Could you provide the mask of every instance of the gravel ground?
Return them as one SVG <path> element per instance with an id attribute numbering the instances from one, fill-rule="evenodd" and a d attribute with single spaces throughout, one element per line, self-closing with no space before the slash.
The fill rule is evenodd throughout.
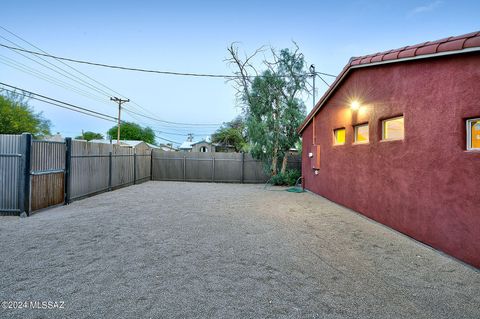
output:
<path id="1" fill-rule="evenodd" d="M 0 310 L 0 318 L 383 318 L 480 318 L 480 272 L 323 198 L 310 193 L 294 194 L 275 188 L 270 191 L 264 190 L 262 185 L 246 185 L 166 182 L 148 182 L 90 198 L 38 213 L 29 218 L 0 217 L 0 300 L 25 301 L 63 301 L 64 309 L 39 310 L 35 309 Z"/>

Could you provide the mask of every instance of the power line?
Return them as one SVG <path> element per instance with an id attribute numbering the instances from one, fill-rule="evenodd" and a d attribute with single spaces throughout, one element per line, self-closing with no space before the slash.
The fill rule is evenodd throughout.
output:
<path id="1" fill-rule="evenodd" d="M 57 61 L 80 74 L 85 77 L 91 80 L 105 88 L 115 93 L 120 95 L 125 98 L 125 96 L 124 96 L 118 92 L 104 84 L 98 81 L 84 73 L 73 67 L 59 59 L 57 59 Z M 9 30 L 4 27 L 0 26 L 0 28 L 4 30 L 10 34 L 21 40 L 45 54 L 49 54 L 49 53 L 30 42 L 20 36 Z M 105 92 L 107 96 L 109 96 L 108 92 Z"/>
<path id="2" fill-rule="evenodd" d="M 15 90 L 18 90 L 29 94 L 29 98 L 52 105 L 72 111 L 111 122 L 116 123 L 118 119 L 112 116 L 82 107 L 69 103 L 65 102 L 52 98 L 24 89 L 1 82 L 0 81 L 0 85 L 2 85 L 14 89 L 12 90 L 4 88 L 2 90 L 13 93 L 17 93 Z M 181 142 L 171 140 L 155 134 L 156 138 L 169 142 L 177 144 L 181 144 Z M 161 133 L 167 134 L 165 131 Z"/>
<path id="3" fill-rule="evenodd" d="M 125 111 L 131 113 L 156 121 L 169 124 L 174 124 L 188 126 L 211 126 L 216 127 L 223 124 L 213 124 L 193 123 L 184 123 L 167 121 L 156 118 L 143 114 L 132 111 L 125 108 Z"/>
<path id="4" fill-rule="evenodd" d="M 87 91 L 76 87 L 67 82 L 61 80 L 35 69 L 28 66 L 20 62 L 14 60 L 0 54 L 0 63 L 9 66 L 22 72 L 26 73 L 50 83 L 56 85 L 65 89 L 76 93 L 90 99 L 104 103 L 105 101 Z"/>
<path id="5" fill-rule="evenodd" d="M 17 90 L 28 93 L 34 96 L 29 97 L 39 100 L 39 98 L 49 101 L 50 102 L 46 102 L 54 105 L 59 106 L 58 104 L 64 105 L 64 108 L 70 107 L 70 110 L 79 112 L 88 115 L 100 118 L 100 116 L 105 118 L 101 119 L 117 122 L 117 118 L 114 117 L 107 114 L 102 113 L 82 107 L 69 103 L 65 102 L 52 98 L 24 89 L 17 87 L 1 82 L 0 81 L 0 85 L 1 85 Z M 4 90 L 15 93 L 15 91 L 4 89 Z M 88 114 L 84 112 L 90 112 Z M 47 101 L 42 101 L 45 102 Z"/>
<path id="6" fill-rule="evenodd" d="M 28 70 L 20 70 L 22 71 L 43 79 L 48 82 L 52 83 L 44 77 L 48 77 L 54 81 L 63 83 L 63 85 L 57 83 L 53 83 L 68 90 L 65 85 L 69 86 L 71 90 L 83 96 L 90 95 L 90 98 L 105 103 L 107 101 L 88 92 L 78 88 L 64 81 L 62 81 L 40 71 L 31 68 L 17 61 L 4 57 L 14 62 L 12 63 L 23 65 L 23 69 L 27 68 Z M 49 62 L 44 59 L 40 58 L 41 60 L 62 71 L 62 73 L 40 62 L 30 58 L 21 53 L 17 53 L 28 59 L 65 77 L 104 95 L 110 97 L 111 94 L 92 85 L 79 77 L 74 75 L 58 66 Z M 125 96 L 102 83 L 92 78 L 71 66 L 58 59 L 56 60 L 98 84 L 115 93 L 125 98 Z M 46 55 L 50 56 L 50 54 L 23 38 L 9 30 L 1 26 L 0 28 L 24 42 L 41 51 Z M 20 45 L 0 35 L 0 37 L 20 48 L 18 49 L 21 51 L 30 52 Z M 180 123 L 165 121 L 162 122 L 173 125 L 197 125 L 194 123 Z M 148 113 L 156 115 L 132 100 L 132 103 Z M 19 68 L 9 64 L 10 67 Z M 6 46 L 8 48 L 12 48 L 14 47 Z M 159 119 L 155 119 L 158 121 L 163 121 Z M 138 115 L 143 116 L 142 114 L 138 113 Z M 31 73 L 35 72 L 37 75 Z M 221 124 L 215 124 L 216 126 Z M 62 74 L 64 73 L 69 75 Z"/>
<path id="7" fill-rule="evenodd" d="M 94 62 L 62 57 L 54 55 L 23 49 L 24 48 L 14 47 L 0 43 L 0 46 L 13 50 L 29 53 L 34 55 L 41 56 L 77 63 L 90 65 L 95 66 L 115 69 L 148 73 L 153 73 L 166 75 L 185 76 L 199 77 L 222 78 L 229 79 L 238 78 L 238 76 L 234 75 L 213 74 L 205 73 L 175 72 L 176 71 L 164 71 L 148 69 L 120 66 Z M 321 72 L 316 73 L 326 76 L 335 77 L 337 76 L 330 74 Z M 308 73 L 304 76 L 310 76 Z M 249 76 L 252 77 L 258 77 L 256 76 Z"/>
<path id="8" fill-rule="evenodd" d="M 125 96 L 100 82 L 92 78 L 71 66 L 63 62 L 62 60 L 73 62 L 89 64 L 135 71 L 150 72 L 163 74 L 180 75 L 224 77 L 225 78 L 233 78 L 238 77 L 230 75 L 208 74 L 186 73 L 152 70 L 122 67 L 85 61 L 70 59 L 52 55 L 12 32 L 0 25 L 0 28 L 33 47 L 43 52 L 43 53 L 28 50 L 14 42 L 9 40 L 2 36 L 0 37 L 17 46 L 17 47 L 1 44 L 0 45 L 11 50 L 16 51 L 24 52 L 39 56 L 43 56 L 55 59 L 66 66 L 107 89 L 118 94 L 119 95 L 125 97 Z M 56 65 L 49 62 L 44 59 L 40 58 L 43 61 L 69 75 L 66 75 L 51 68 L 18 52 L 21 55 L 57 73 L 86 87 L 104 95 L 110 96 L 110 94 L 104 90 L 98 88 Z M 214 124 L 192 123 L 185 123 L 162 120 L 157 117 L 157 115 L 136 103 L 132 101 L 135 106 L 156 117 L 149 116 L 141 113 L 126 109 L 124 110 L 163 124 L 188 127 L 201 126 L 213 126 L 217 127 L 223 124 L 218 123 Z M 90 95 L 96 99 L 95 95 L 91 94 L 63 81 L 54 78 L 46 74 L 42 74 L 62 83 L 69 86 L 79 94 L 83 95 L 87 94 Z M 328 85 L 324 79 L 320 77 L 320 74 L 334 77 L 336 76 L 321 72 L 316 72 L 324 83 Z M 103 99 L 98 98 L 98 100 L 104 103 Z M 132 104 L 130 107 L 137 109 Z M 40 72 L 33 69 L 36 73 Z M 60 86 L 65 87 L 59 84 L 56 84 Z"/>
<path id="9" fill-rule="evenodd" d="M 26 55 L 20 52 L 24 51 L 22 50 L 29 51 L 24 49 L 16 43 L 0 35 L 0 38 L 5 39 L 5 40 L 18 46 L 23 49 L 15 50 L 11 49 L 16 53 L 56 73 L 70 80 L 88 88 L 94 91 L 103 95 L 110 96 L 107 92 L 101 90 L 91 84 L 80 78 L 72 74 L 47 60 L 40 57 L 36 57 L 38 58 L 48 64 L 48 65 L 33 59 Z"/>
<path id="10" fill-rule="evenodd" d="M 161 137 L 155 134 L 155 137 L 162 140 L 176 144 L 182 144 L 182 142 L 175 141 Z"/>
<path id="11" fill-rule="evenodd" d="M 60 80 L 40 71 L 39 71 L 19 62 L 4 56 L 0 55 L 0 58 L 6 59 L 4 62 L 0 62 L 18 70 L 28 73 L 34 76 L 42 79 L 48 82 L 55 84 L 68 90 L 70 90 L 84 96 L 103 103 L 106 101 L 86 91 L 76 87 L 72 85 L 67 82 Z M 176 125 L 182 125 L 193 126 L 198 125 L 203 126 L 204 124 L 199 123 L 181 123 L 166 121 L 151 117 L 148 118 L 152 119 L 169 124 Z M 53 71 L 70 79 L 70 78 L 63 74 L 39 62 L 27 57 L 22 54 L 25 57 Z M 132 102 L 137 105 L 146 111 L 149 111 L 147 110 L 136 103 Z M 143 114 L 135 112 L 135 114 L 146 117 Z M 211 124 L 216 126 L 221 124 Z M 50 63 L 53 66 L 58 68 L 58 67 Z M 60 68 L 59 69 L 65 72 L 67 72 Z M 115 93 L 117 91 L 111 90 Z M 80 82 L 76 81 L 76 82 L 81 84 Z M 206 126 L 210 124 L 208 124 L 204 125 Z M 119 95 L 123 96 L 122 94 Z"/>
<path id="12" fill-rule="evenodd" d="M 157 129 L 151 128 L 155 126 L 153 126 L 149 123 L 144 122 L 136 116 L 132 114 L 129 114 L 132 118 L 136 120 L 136 122 L 150 128 L 155 132 L 162 134 L 179 136 L 183 136 L 186 137 L 190 135 L 192 131 L 195 135 L 202 136 L 212 135 L 212 132 L 206 133 L 202 133 L 196 132 L 193 128 L 193 130 L 191 128 L 185 130 L 189 130 L 190 133 L 182 133 L 166 131 L 162 129 Z"/>

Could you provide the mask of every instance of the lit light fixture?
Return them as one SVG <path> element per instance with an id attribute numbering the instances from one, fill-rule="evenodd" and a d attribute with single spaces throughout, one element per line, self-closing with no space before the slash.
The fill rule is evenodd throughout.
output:
<path id="1" fill-rule="evenodd" d="M 359 109 L 360 105 L 360 104 L 357 100 L 353 100 L 350 105 L 350 108 L 355 111 Z"/>

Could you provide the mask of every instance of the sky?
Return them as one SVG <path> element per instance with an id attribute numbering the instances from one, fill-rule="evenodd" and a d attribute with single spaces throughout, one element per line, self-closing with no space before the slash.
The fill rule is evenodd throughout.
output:
<path id="1" fill-rule="evenodd" d="M 480 1 L 435 0 L 431 1 L 282 1 L 88 1 L 40 1 L 2 0 L 0 25 L 22 39 L 0 28 L 0 43 L 36 51 L 40 48 L 52 55 L 108 64 L 157 70 L 194 73 L 232 74 L 233 69 L 225 60 L 228 56 L 227 47 L 235 41 L 241 52 L 250 53 L 264 45 L 277 49 L 292 48 L 294 40 L 304 55 L 307 65 L 315 64 L 317 71 L 337 75 L 352 56 L 359 56 L 480 30 Z M 122 119 L 155 129 L 158 143 L 172 141 L 176 144 L 185 141 L 188 133 L 193 133 L 196 141 L 203 139 L 212 133 L 223 123 L 242 113 L 231 83 L 221 78 L 201 78 L 142 73 L 102 68 L 72 63 L 65 65 L 48 58 L 41 60 L 27 53 L 20 54 L 0 46 L 0 82 L 116 117 L 118 106 L 109 99 L 113 96 L 124 96 L 132 101 L 123 105 L 125 109 L 148 116 L 152 119 L 122 111 Z M 31 99 L 28 103 L 52 122 L 52 132 L 72 137 L 80 135 L 82 130 L 105 133 L 114 123 L 66 110 Z M 316 79 L 316 100 L 324 93 L 328 86 Z M 308 112 L 312 107 L 312 96 L 304 96 Z M 330 84 L 334 78 L 324 77 Z M 84 77 L 70 66 L 88 76 Z M 174 122 L 183 124 L 170 124 L 162 121 Z M 35 48 L 20 39 L 29 41 Z M 62 76 L 66 70 L 69 78 Z"/>

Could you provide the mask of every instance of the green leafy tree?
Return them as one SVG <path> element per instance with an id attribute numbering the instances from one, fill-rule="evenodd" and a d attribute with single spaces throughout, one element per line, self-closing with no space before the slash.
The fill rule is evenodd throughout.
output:
<path id="1" fill-rule="evenodd" d="M 247 143 L 245 134 L 246 130 L 245 123 L 242 117 L 240 115 L 230 122 L 226 123 L 211 136 L 212 142 L 221 144 L 234 146 L 236 152 L 242 151 L 246 151 L 248 145 Z"/>
<path id="2" fill-rule="evenodd" d="M 104 137 L 101 133 L 97 133 L 89 131 L 85 131 L 87 132 L 82 132 L 82 135 L 75 137 L 76 139 L 80 139 L 88 141 L 96 139 L 103 139 Z"/>
<path id="3" fill-rule="evenodd" d="M 46 135 L 50 135 L 50 128 L 51 122 L 43 117 L 41 112 L 35 112 L 32 107 L 28 105 L 28 98 L 24 95 L 16 93 L 0 94 L 0 134 L 13 134 L 30 133 L 37 139 L 41 138 Z"/>
<path id="4" fill-rule="evenodd" d="M 299 53 L 298 45 L 294 50 L 286 49 L 278 51 L 271 49 L 272 61 L 263 61 L 264 71 L 259 74 L 251 62 L 262 49 L 259 49 L 252 54 L 242 59 L 238 52 L 238 48 L 233 45 L 228 49 L 231 57 L 227 60 L 236 67 L 234 82 L 234 86 L 237 90 L 237 99 L 241 104 L 245 113 L 247 133 L 251 152 L 254 157 L 263 160 L 271 170 L 272 175 L 276 175 L 279 171 L 278 166 L 281 161 L 281 174 L 286 172 L 288 152 L 299 140 L 297 128 L 305 118 L 305 106 L 302 100 L 303 94 L 308 94 L 306 65 L 303 54 Z"/>
<path id="5" fill-rule="evenodd" d="M 120 126 L 120 140 L 141 140 L 147 143 L 154 144 L 155 142 L 155 136 L 154 132 L 151 128 L 147 127 L 142 127 L 136 123 L 128 122 L 123 122 Z M 109 129 L 107 133 L 108 137 L 112 140 L 117 140 L 117 124 L 115 126 Z"/>

